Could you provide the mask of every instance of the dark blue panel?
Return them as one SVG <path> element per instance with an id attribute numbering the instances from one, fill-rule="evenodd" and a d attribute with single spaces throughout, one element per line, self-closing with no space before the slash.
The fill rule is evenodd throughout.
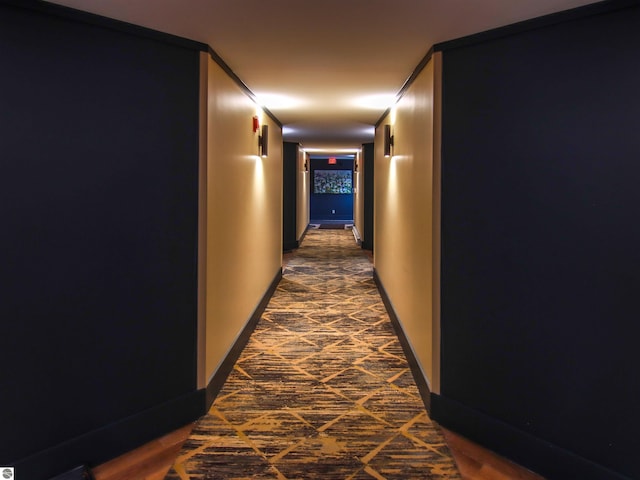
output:
<path id="1" fill-rule="evenodd" d="M 640 9 L 634 8 L 557 24 L 444 52 L 442 246 L 442 395 L 531 435 L 633 478 L 640 478 L 640 467 L 634 449 L 639 415 L 640 379 L 631 366 L 637 359 L 640 277 L 640 188 L 640 136 L 636 133 L 640 111 L 640 61 Z"/>
<path id="2" fill-rule="evenodd" d="M 369 250 L 373 250 L 374 240 L 373 231 L 374 233 L 374 144 L 372 143 L 363 144 L 363 155 L 362 160 L 364 168 L 364 180 L 363 184 L 364 192 L 362 192 L 364 200 L 364 229 L 362 241 L 362 248 Z"/>
<path id="3" fill-rule="evenodd" d="M 0 423 L 2 427 L 0 465 L 5 465 L 195 391 L 197 206 L 199 51 L 49 15 L 0 6 L 0 63 L 7 74 L 0 75 L 0 153 L 0 203 L 3 300 L 0 304 L 3 332 Z"/>
<path id="4" fill-rule="evenodd" d="M 284 142 L 283 147 L 283 250 L 288 251 L 298 246 L 297 237 L 297 184 L 299 143 Z"/>

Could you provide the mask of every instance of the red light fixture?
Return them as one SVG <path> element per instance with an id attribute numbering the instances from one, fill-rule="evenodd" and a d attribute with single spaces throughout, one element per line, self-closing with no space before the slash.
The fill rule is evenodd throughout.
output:
<path id="1" fill-rule="evenodd" d="M 330 157 L 328 160 L 328 164 L 331 165 L 336 165 L 337 163 L 337 159 L 334 157 Z"/>

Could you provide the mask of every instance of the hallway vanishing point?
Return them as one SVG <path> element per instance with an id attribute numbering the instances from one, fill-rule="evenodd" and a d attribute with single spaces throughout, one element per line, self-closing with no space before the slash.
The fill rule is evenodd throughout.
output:
<path id="1" fill-rule="evenodd" d="M 403 479 L 460 479 L 459 473 L 441 431 L 429 418 L 372 276 L 372 265 L 365 252 L 357 246 L 350 230 L 309 230 L 302 245 L 292 256 L 284 268 L 283 278 L 229 377 L 207 415 L 199 421 L 166 478 L 170 480 L 221 479 Z"/>

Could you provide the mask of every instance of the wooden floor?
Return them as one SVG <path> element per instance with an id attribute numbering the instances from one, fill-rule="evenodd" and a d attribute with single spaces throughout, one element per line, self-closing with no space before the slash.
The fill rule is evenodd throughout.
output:
<path id="1" fill-rule="evenodd" d="M 95 468 L 93 474 L 96 480 L 162 480 L 165 476 L 180 451 L 181 447 L 193 428 L 193 423 L 153 441 L 133 451 Z M 456 461 L 463 480 L 544 480 L 543 478 L 450 431 L 443 429 L 444 434 L 450 449 Z"/>
<path id="2" fill-rule="evenodd" d="M 173 464 L 183 444 L 189 436 L 195 424 L 189 424 L 180 429 L 166 435 L 104 464 L 94 468 L 92 472 L 96 480 L 163 480 L 169 469 Z"/>
<path id="3" fill-rule="evenodd" d="M 544 480 L 542 477 L 478 445 L 463 437 L 445 429 L 442 429 L 448 445 L 454 457 L 463 480 Z"/>

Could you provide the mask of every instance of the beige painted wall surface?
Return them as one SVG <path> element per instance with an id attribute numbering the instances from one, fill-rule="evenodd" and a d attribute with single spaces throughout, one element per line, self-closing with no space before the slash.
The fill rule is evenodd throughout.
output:
<path id="1" fill-rule="evenodd" d="M 433 102 L 434 80 L 433 60 L 425 68 L 388 116 L 376 130 L 375 155 L 374 256 L 377 273 L 390 299 L 422 369 L 430 383 L 433 376 L 432 347 L 432 203 L 433 191 L 432 183 L 433 167 Z M 386 158 L 383 154 L 383 130 L 385 124 L 391 124 L 395 142 L 392 158 Z"/>
<path id="2" fill-rule="evenodd" d="M 310 218 L 310 191 L 309 189 L 310 175 L 309 171 L 305 171 L 305 162 L 309 165 L 309 161 L 308 154 L 299 148 L 298 153 L 297 172 L 297 182 L 296 187 L 297 191 L 296 220 L 296 240 L 300 240 L 307 228 Z"/>
<path id="3" fill-rule="evenodd" d="M 282 261 L 282 130 L 259 110 L 256 105 L 215 62 L 209 59 L 208 66 L 207 227 L 206 319 L 206 369 L 207 381 L 214 374 L 280 269 Z M 269 157 L 265 158 L 258 156 L 258 134 L 252 131 L 252 117 L 257 114 L 260 118 L 260 124 L 269 124 Z"/>
<path id="4" fill-rule="evenodd" d="M 360 150 L 356 155 L 355 162 L 358 166 L 358 170 L 354 172 L 354 186 L 355 190 L 354 195 L 354 225 L 361 239 L 364 233 L 364 168 L 365 168 L 362 156 L 364 151 Z"/>

